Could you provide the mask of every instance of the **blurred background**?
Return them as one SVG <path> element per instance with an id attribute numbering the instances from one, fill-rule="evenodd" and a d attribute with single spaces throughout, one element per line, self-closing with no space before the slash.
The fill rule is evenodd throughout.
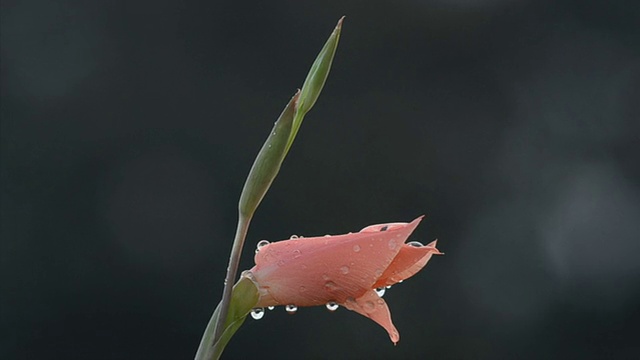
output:
<path id="1" fill-rule="evenodd" d="M 277 180 L 255 215 L 240 269 L 252 267 L 254 246 L 260 239 L 279 240 L 294 234 L 307 236 L 353 232 L 369 224 L 427 217 L 411 239 L 425 243 L 437 238 L 445 256 L 435 257 L 420 274 L 385 294 L 402 341 L 394 348 L 381 326 L 345 309 L 304 308 L 289 316 L 280 307 L 257 322 L 249 318 L 227 348 L 225 359 L 632 359 L 640 356 L 640 87 L 640 3 L 636 1 L 542 0 L 286 1 L 4 1 L 1 8 L 1 185 L 0 359 L 191 359 L 220 294 L 236 221 L 236 203 L 249 168 L 278 114 L 305 78 L 310 65 L 341 15 L 347 15 L 333 69 L 321 98 L 308 116 Z"/>

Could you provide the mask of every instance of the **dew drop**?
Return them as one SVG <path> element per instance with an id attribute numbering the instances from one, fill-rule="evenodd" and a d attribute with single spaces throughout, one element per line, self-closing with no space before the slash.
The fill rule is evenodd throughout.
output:
<path id="1" fill-rule="evenodd" d="M 268 310 L 272 310 L 276 307 L 274 306 L 268 306 L 267 308 Z"/>
<path id="2" fill-rule="evenodd" d="M 300 236 L 293 234 L 295 235 L 291 235 L 290 238 L 291 239 L 298 239 L 299 237 Z"/>
<path id="3" fill-rule="evenodd" d="M 421 247 L 425 246 L 421 243 L 417 241 L 412 241 L 407 244 L 413 247 Z"/>
<path id="4" fill-rule="evenodd" d="M 278 260 L 277 262 L 277 266 L 281 267 L 282 266 L 286 263 L 285 262 L 284 260 Z"/>
<path id="5" fill-rule="evenodd" d="M 306 291 L 306 287 L 304 286 L 300 286 L 299 288 L 299 292 L 301 292 L 301 293 Z"/>
<path id="6" fill-rule="evenodd" d="M 390 285 L 386 286 L 386 289 L 391 289 L 391 287 L 393 286 Z"/>
<path id="7" fill-rule="evenodd" d="M 340 272 L 345 275 L 349 273 L 350 270 L 348 266 L 345 265 L 340 268 Z"/>
<path id="8" fill-rule="evenodd" d="M 365 311 L 367 311 L 369 313 L 374 310 L 375 310 L 375 304 L 371 301 L 366 301 L 364 305 Z"/>
<path id="9" fill-rule="evenodd" d="M 251 317 L 256 320 L 258 320 L 264 317 L 264 308 L 255 308 L 251 310 Z"/>
<path id="10" fill-rule="evenodd" d="M 297 249 L 293 251 L 294 257 L 295 258 L 299 258 L 301 255 L 301 251 Z"/>
<path id="11" fill-rule="evenodd" d="M 326 302 L 326 307 L 329 311 L 333 311 L 332 312 L 337 310 L 339 306 L 338 304 L 332 301 L 327 303 Z"/>
<path id="12" fill-rule="evenodd" d="M 388 243 L 388 247 L 390 250 L 394 250 L 396 248 L 397 244 L 396 240 L 394 239 L 390 239 Z"/>
<path id="13" fill-rule="evenodd" d="M 332 281 L 327 281 L 325 284 L 325 288 L 329 291 L 334 291 L 338 290 L 338 288 L 337 284 Z"/>
<path id="14" fill-rule="evenodd" d="M 375 290 L 378 296 L 383 297 L 386 291 L 386 288 L 384 287 L 380 287 L 382 288 L 378 288 Z"/>
<path id="15" fill-rule="evenodd" d="M 285 308 L 286 312 L 290 314 L 295 314 L 297 310 L 298 309 L 296 305 L 290 304 L 288 305 L 286 305 Z"/>
<path id="16" fill-rule="evenodd" d="M 261 248 L 269 244 L 270 242 L 267 240 L 262 240 L 258 242 L 256 248 L 255 253 L 258 253 Z"/>
<path id="17" fill-rule="evenodd" d="M 358 245 L 354 245 L 353 247 L 353 251 L 355 252 L 359 252 L 361 249 L 362 248 Z"/>
<path id="18" fill-rule="evenodd" d="M 403 281 L 404 280 L 400 280 L 396 283 L 402 283 Z"/>

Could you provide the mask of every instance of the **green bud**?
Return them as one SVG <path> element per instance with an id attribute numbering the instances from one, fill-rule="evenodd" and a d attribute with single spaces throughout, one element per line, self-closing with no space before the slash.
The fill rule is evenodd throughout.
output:
<path id="1" fill-rule="evenodd" d="M 332 33 L 313 63 L 302 87 L 296 108 L 296 112 L 293 123 L 293 127 L 290 135 L 285 154 L 288 152 L 296 136 L 305 115 L 313 106 L 317 100 L 323 88 L 331 68 L 332 63 L 337 47 L 340 36 L 344 16 L 338 22 Z"/>
<path id="2" fill-rule="evenodd" d="M 285 151 L 291 132 L 295 110 L 295 103 L 299 96 L 300 92 L 298 91 L 289 102 L 274 125 L 273 129 L 264 144 L 257 156 L 246 180 L 239 203 L 239 211 L 241 215 L 250 218 L 253 214 L 275 178 L 286 155 Z"/>

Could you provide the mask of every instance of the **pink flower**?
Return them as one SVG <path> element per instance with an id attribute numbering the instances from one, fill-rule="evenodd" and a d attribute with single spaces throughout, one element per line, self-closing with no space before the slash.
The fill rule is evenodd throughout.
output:
<path id="1" fill-rule="evenodd" d="M 398 283 L 414 275 L 424 267 L 433 254 L 441 254 L 436 247 L 436 240 L 425 246 L 416 242 L 404 243 L 421 221 L 422 216 L 409 223 L 392 223 L 367 226 L 359 232 L 342 235 L 292 239 L 268 244 L 261 247 L 255 256 L 255 266 L 244 276 L 249 276 L 256 284 L 261 295 L 257 307 L 281 305 L 294 305 L 299 307 L 324 305 L 330 302 L 334 302 L 371 319 L 385 328 L 394 344 L 399 341 L 399 334 L 392 322 L 389 309 L 385 301 L 375 292 L 376 288 L 380 288 Z"/>

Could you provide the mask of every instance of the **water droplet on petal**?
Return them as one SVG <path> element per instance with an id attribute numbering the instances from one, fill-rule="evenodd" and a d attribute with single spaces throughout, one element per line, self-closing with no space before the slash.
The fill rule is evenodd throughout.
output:
<path id="1" fill-rule="evenodd" d="M 425 246 L 421 243 L 417 241 L 412 241 L 407 244 L 414 247 L 421 247 Z"/>
<path id="2" fill-rule="evenodd" d="M 256 248 L 255 253 L 258 253 L 261 248 L 269 244 L 270 242 L 267 240 L 262 240 L 258 242 Z"/>
<path id="3" fill-rule="evenodd" d="M 299 237 L 300 236 L 293 234 L 295 235 L 291 235 L 290 238 L 291 239 L 298 239 Z"/>
<path id="4" fill-rule="evenodd" d="M 375 310 L 375 304 L 371 301 L 366 301 L 364 305 L 365 310 L 368 314 L 369 313 L 374 310 Z"/>
<path id="5" fill-rule="evenodd" d="M 332 312 L 338 309 L 339 305 L 336 303 L 332 301 L 327 303 L 326 302 L 326 307 L 329 311 L 333 311 Z"/>
<path id="6" fill-rule="evenodd" d="M 349 268 L 349 267 L 345 265 L 341 267 L 340 270 L 341 273 L 346 275 L 347 274 L 348 274 L 350 269 Z"/>
<path id="7" fill-rule="evenodd" d="M 393 286 L 389 285 L 385 287 L 387 288 L 385 289 L 389 289 Z"/>
<path id="8" fill-rule="evenodd" d="M 286 312 L 290 314 L 295 314 L 295 313 L 297 310 L 298 309 L 296 305 L 290 304 L 288 305 L 286 305 L 285 308 Z"/>
<path id="9" fill-rule="evenodd" d="M 297 249 L 293 251 L 294 257 L 295 258 L 299 258 L 301 255 L 301 251 Z"/>
<path id="10" fill-rule="evenodd" d="M 377 295 L 381 297 L 384 296 L 385 292 L 386 292 L 386 288 L 384 287 L 380 287 L 382 288 L 378 288 L 374 291 L 376 291 Z"/>
<path id="11" fill-rule="evenodd" d="M 268 310 L 272 310 L 276 307 L 274 306 L 268 306 L 267 308 Z"/>
<path id="12" fill-rule="evenodd" d="M 338 285 L 332 281 L 327 281 L 325 284 L 325 288 L 329 291 L 335 291 L 339 289 Z"/>
<path id="13" fill-rule="evenodd" d="M 359 245 L 354 245 L 353 247 L 353 251 L 355 252 L 359 252 L 361 249 Z"/>
<path id="14" fill-rule="evenodd" d="M 299 292 L 304 292 L 306 291 L 306 287 L 304 286 L 300 286 L 299 288 Z"/>
<path id="15" fill-rule="evenodd" d="M 403 281 L 404 280 L 400 280 L 396 283 L 402 283 Z"/>
<path id="16" fill-rule="evenodd" d="M 394 239 L 390 239 L 388 243 L 388 247 L 390 250 L 394 250 L 396 248 L 397 244 L 396 240 Z"/>
<path id="17" fill-rule="evenodd" d="M 264 308 L 255 308 L 251 310 L 251 317 L 256 320 L 258 320 L 264 317 Z"/>

